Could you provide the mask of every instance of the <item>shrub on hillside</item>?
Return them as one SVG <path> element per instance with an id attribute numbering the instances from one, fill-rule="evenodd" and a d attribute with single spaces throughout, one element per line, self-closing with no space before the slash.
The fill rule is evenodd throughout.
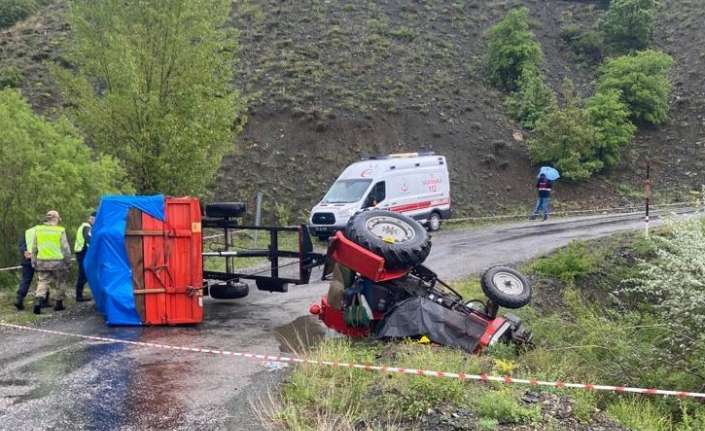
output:
<path id="1" fill-rule="evenodd" d="M 568 80 L 564 85 L 565 107 L 550 110 L 539 119 L 534 130 L 534 135 L 528 144 L 532 159 L 535 163 L 546 163 L 553 164 L 565 179 L 584 180 L 603 167 L 603 163 L 594 157 L 593 145 L 594 141 L 594 133 L 586 111 L 579 106 L 579 101 L 572 84 Z"/>
<path id="2" fill-rule="evenodd" d="M 537 68 L 543 57 L 540 45 L 536 40 L 533 33 L 529 29 L 528 9 L 524 8 L 519 8 L 511 11 L 497 24 L 489 30 L 489 37 L 487 59 L 487 69 L 490 81 L 496 87 L 506 90 L 515 90 L 517 81 L 526 67 Z"/>
<path id="3" fill-rule="evenodd" d="M 0 0 L 0 29 L 9 27 L 13 25 L 17 22 L 25 19 L 35 12 L 37 10 L 38 6 L 37 2 L 33 0 Z"/>
<path id="4" fill-rule="evenodd" d="M 628 293 L 634 294 L 640 298 L 640 302 L 647 302 L 662 318 L 672 328 L 672 332 L 679 338 L 673 342 L 687 348 L 698 341 L 705 341 L 702 329 L 705 325 L 705 219 L 670 224 L 669 235 L 653 237 L 657 247 L 657 259 L 642 263 L 640 275 L 634 284 L 623 289 Z"/>
<path id="5" fill-rule="evenodd" d="M 592 63 L 598 63 L 602 61 L 603 57 L 604 38 L 602 32 L 592 30 L 580 34 L 570 41 L 570 45 L 574 52 L 582 57 L 586 60 Z"/>
<path id="6" fill-rule="evenodd" d="M 584 243 L 578 242 L 572 242 L 568 246 L 549 256 L 538 259 L 532 266 L 532 270 L 541 275 L 558 279 L 566 283 L 573 284 L 577 279 L 586 275 L 595 270 L 596 266 L 595 258 L 589 252 Z"/>
<path id="7" fill-rule="evenodd" d="M 544 79 L 540 71 L 533 67 L 526 67 L 523 71 L 517 86 L 517 91 L 507 98 L 507 106 L 509 113 L 527 129 L 533 129 L 540 118 L 550 109 L 555 109 L 556 103 L 555 95 L 549 86 L 545 84 Z"/>
<path id="8" fill-rule="evenodd" d="M 593 156 L 601 161 L 606 168 L 613 167 L 620 161 L 622 149 L 630 143 L 636 129 L 630 120 L 630 111 L 620 99 L 620 92 L 612 89 L 599 92 L 589 99 L 586 104 L 587 115 L 594 134 Z"/>
<path id="9" fill-rule="evenodd" d="M 623 51 L 637 50 L 646 48 L 650 41 L 653 29 L 658 0 L 613 0 L 601 25 L 603 31 L 609 44 L 618 50 Z"/>
<path id="10" fill-rule="evenodd" d="M 657 124 L 663 123 L 668 118 L 668 101 L 671 89 L 669 74 L 673 61 L 669 55 L 659 51 L 648 50 L 612 59 L 602 66 L 598 86 L 598 92 L 604 92 L 610 90 L 619 90 L 621 94 L 621 99 L 629 108 L 634 120 Z"/>
<path id="11" fill-rule="evenodd" d="M 5 89 L 0 92 L 0 147 L 0 200 L 3 204 L 3 215 L 0 219 L 0 240 L 4 246 L 0 251 L 0 265 L 13 264 L 18 258 L 14 244 L 25 229 L 38 222 L 39 218 L 50 209 L 57 209 L 61 214 L 65 226 L 76 226 L 85 218 L 87 210 L 97 206 L 100 195 L 107 192 L 132 191 L 126 180 L 125 172 L 114 159 L 107 157 L 97 157 L 91 148 L 85 145 L 75 129 L 65 120 L 50 122 L 33 113 L 30 106 L 17 90 Z"/>
<path id="12" fill-rule="evenodd" d="M 5 66 L 0 68 L 0 89 L 9 88 L 16 88 L 20 86 L 22 82 L 23 78 L 21 71 L 17 68 L 13 66 Z"/>

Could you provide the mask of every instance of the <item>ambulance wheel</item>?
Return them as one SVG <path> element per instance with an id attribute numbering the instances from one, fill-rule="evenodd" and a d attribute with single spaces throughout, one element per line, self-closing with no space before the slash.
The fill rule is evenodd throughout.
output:
<path id="1" fill-rule="evenodd" d="M 482 276 L 481 281 L 481 286 L 486 296 L 495 304 L 502 307 L 513 309 L 521 308 L 529 303 L 531 299 L 532 293 L 531 285 L 523 275 L 512 268 L 501 266 L 490 267 Z"/>
<path id="2" fill-rule="evenodd" d="M 441 217 L 439 213 L 435 212 L 432 212 L 427 221 L 427 227 L 430 232 L 434 232 L 439 230 L 441 226 Z"/>
<path id="3" fill-rule="evenodd" d="M 422 263 L 429 255 L 431 248 L 431 243 L 428 235 L 423 226 L 408 216 L 384 210 L 370 210 L 357 213 L 349 221 L 346 228 L 345 235 L 348 239 L 385 259 L 385 268 L 392 270 L 401 269 L 410 269 Z"/>

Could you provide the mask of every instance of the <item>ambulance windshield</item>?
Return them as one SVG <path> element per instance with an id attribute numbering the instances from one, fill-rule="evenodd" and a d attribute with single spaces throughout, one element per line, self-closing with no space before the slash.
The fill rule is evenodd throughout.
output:
<path id="1" fill-rule="evenodd" d="M 334 183 L 333 185 L 324 197 L 322 203 L 332 204 L 341 203 L 352 203 L 361 200 L 365 192 L 372 181 L 371 179 L 353 179 L 351 180 L 340 180 Z"/>

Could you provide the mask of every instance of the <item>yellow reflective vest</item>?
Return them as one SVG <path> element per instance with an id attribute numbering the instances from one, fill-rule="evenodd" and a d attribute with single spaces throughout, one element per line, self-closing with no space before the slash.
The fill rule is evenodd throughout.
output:
<path id="1" fill-rule="evenodd" d="M 31 253 L 32 252 L 36 228 L 39 226 L 34 226 L 26 230 L 24 234 L 25 240 L 26 251 L 30 252 Z"/>
<path id="2" fill-rule="evenodd" d="M 84 250 L 86 243 L 84 235 L 84 228 L 86 227 L 91 228 L 91 224 L 87 222 L 83 222 L 80 226 L 77 231 L 76 236 L 74 247 L 74 251 L 78 253 Z"/>
<path id="3" fill-rule="evenodd" d="M 38 252 L 36 258 L 38 260 L 60 260 L 64 259 L 61 241 L 62 236 L 65 232 L 64 228 L 60 226 L 40 225 L 35 228 L 36 245 Z"/>

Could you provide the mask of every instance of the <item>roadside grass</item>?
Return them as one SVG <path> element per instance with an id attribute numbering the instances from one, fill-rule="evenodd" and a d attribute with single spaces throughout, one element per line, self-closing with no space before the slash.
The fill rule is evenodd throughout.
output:
<path id="1" fill-rule="evenodd" d="M 25 299 L 25 310 L 20 312 L 16 310 L 14 304 L 16 300 L 17 285 L 16 284 L 12 287 L 9 285 L 4 285 L 0 289 L 0 321 L 4 321 L 8 323 L 23 325 L 31 324 L 42 318 L 42 316 L 37 316 L 33 314 L 31 309 L 32 305 L 32 298 L 29 294 L 27 299 Z"/>
<path id="2" fill-rule="evenodd" d="M 526 424 L 536 421 L 540 416 L 538 406 L 525 406 L 519 399 L 521 389 L 496 385 L 475 385 L 453 380 L 393 374 L 379 374 L 357 369 L 322 367 L 306 364 L 296 368 L 278 396 L 271 400 L 268 419 L 277 426 L 288 429 L 319 429 L 321 418 L 326 418 L 326 422 L 336 422 L 343 429 L 357 429 L 362 423 L 374 430 L 411 424 L 431 409 L 448 405 L 473 411 L 486 422 Z M 420 344 L 412 340 L 390 345 L 379 343 L 355 342 L 345 338 L 337 338 L 324 341 L 306 354 L 311 359 L 328 360 L 332 358 L 341 362 L 385 364 L 402 367 L 461 371 L 467 373 L 496 372 L 494 359 L 489 356 L 471 356 L 459 350 Z"/>
<path id="3" fill-rule="evenodd" d="M 9 323 L 21 325 L 30 325 L 45 319 L 50 319 L 53 314 L 49 309 L 42 309 L 42 314 L 38 316 L 33 314 L 32 310 L 36 285 L 36 275 L 24 301 L 24 311 L 18 311 L 14 305 L 16 298 L 20 271 L 6 272 L 0 276 L 0 320 Z M 67 309 L 73 308 L 76 304 L 74 297 L 74 283 L 76 279 L 76 271 L 72 271 L 66 289 L 66 295 L 64 302 Z M 90 296 L 90 290 L 86 285 L 87 296 Z"/>
<path id="4" fill-rule="evenodd" d="M 606 239 L 572 244 L 548 256 L 528 262 L 522 267 L 533 280 L 549 278 L 560 288 L 549 289 L 536 282 L 535 297 L 556 296 L 557 305 L 549 309 L 530 306 L 514 311 L 533 329 L 535 346 L 531 349 L 519 351 L 512 346 L 495 345 L 482 355 L 470 355 L 457 350 L 409 341 L 385 344 L 351 341 L 345 338 L 326 339 L 306 354 L 311 358 L 470 373 L 482 373 L 574 382 L 662 388 L 700 392 L 705 384 L 697 352 L 682 357 L 675 354 L 666 325 L 643 303 L 630 301 L 620 293 L 620 284 L 636 275 L 640 259 L 655 259 L 655 245 L 638 234 L 621 234 Z M 531 424 L 535 427 L 553 426 L 543 418 L 538 404 L 525 403 L 521 397 L 529 391 L 570 397 L 573 417 L 587 425 L 598 415 L 606 416 L 630 429 L 662 431 L 691 431 L 705 429 L 705 406 L 695 400 L 560 389 L 484 384 L 392 374 L 382 375 L 365 371 L 304 365 L 296 367 L 274 401 L 270 423 L 285 429 L 316 429 L 316 418 L 336 418 L 347 425 L 341 429 L 388 429 L 377 421 L 381 418 L 399 428 L 408 429 L 434 409 L 462 409 L 473 413 L 476 429 L 511 429 L 512 424 Z M 467 299 L 483 297 L 478 277 L 472 277 L 453 285 Z M 659 234 L 668 235 L 668 230 L 661 230 Z"/>

